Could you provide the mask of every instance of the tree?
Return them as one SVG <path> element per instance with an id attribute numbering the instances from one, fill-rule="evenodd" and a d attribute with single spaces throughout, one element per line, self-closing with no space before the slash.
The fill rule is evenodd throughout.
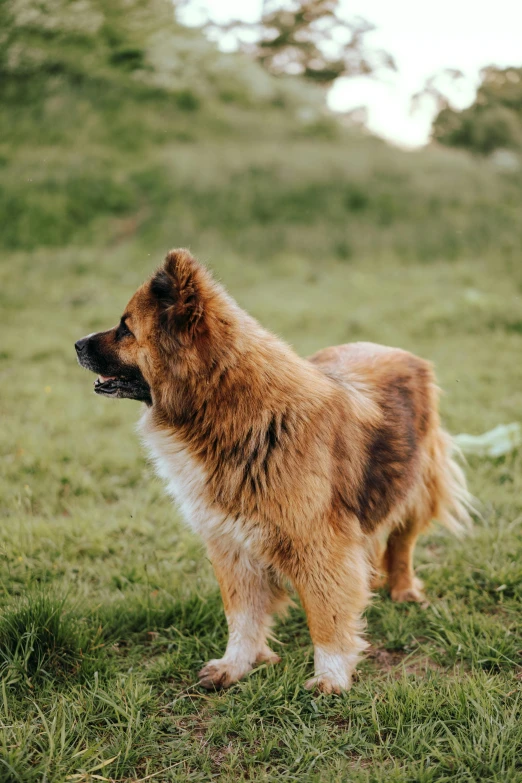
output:
<path id="1" fill-rule="evenodd" d="M 449 105 L 439 106 L 439 111 L 433 123 L 432 134 L 433 139 L 447 146 L 462 147 L 486 156 L 498 149 L 522 150 L 522 68 L 511 67 L 503 69 L 493 66 L 489 66 L 481 71 L 481 80 L 474 103 L 462 111 L 453 110 Z"/>
<path id="2" fill-rule="evenodd" d="M 339 0 L 289 0 L 282 5 L 280 1 L 272 2 L 265 0 L 262 17 L 258 22 L 251 23 L 235 21 L 219 27 L 213 25 L 214 29 L 233 33 L 241 49 L 254 57 L 270 72 L 277 75 L 299 75 L 327 87 L 340 76 L 370 75 L 381 68 L 395 69 L 393 58 L 387 52 L 367 46 L 365 40 L 366 35 L 375 29 L 371 23 L 359 17 L 344 19 L 339 12 Z"/>

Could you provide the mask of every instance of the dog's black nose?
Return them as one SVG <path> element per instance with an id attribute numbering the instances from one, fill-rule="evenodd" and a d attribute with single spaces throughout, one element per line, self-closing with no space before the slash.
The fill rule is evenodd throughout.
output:
<path id="1" fill-rule="evenodd" d="M 78 355 L 79 354 L 84 350 L 84 349 L 88 342 L 90 338 L 88 337 L 83 337 L 75 343 L 75 347 Z"/>

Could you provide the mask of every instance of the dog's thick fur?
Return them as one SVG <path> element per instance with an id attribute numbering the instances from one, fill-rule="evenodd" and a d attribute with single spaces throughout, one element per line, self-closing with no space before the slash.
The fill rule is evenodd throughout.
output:
<path id="1" fill-rule="evenodd" d="M 185 249 L 169 252 L 163 267 L 133 295 L 118 327 L 77 342 L 80 364 L 103 375 L 95 390 L 113 396 L 135 397 L 147 404 L 138 428 L 158 470 L 188 521 L 204 540 L 222 592 L 230 638 L 223 658 L 210 661 L 199 674 L 204 687 L 226 687 L 244 676 L 258 662 L 279 660 L 267 644 L 273 616 L 287 605 L 287 584 L 292 582 L 305 608 L 315 651 L 315 676 L 306 684 L 328 693 L 348 689 L 359 654 L 366 647 L 361 616 L 369 600 L 371 585 L 386 579 L 393 601 L 423 601 L 422 586 L 413 573 L 413 551 L 417 537 L 435 518 L 456 532 L 469 523 L 469 499 L 463 474 L 452 458 L 450 441 L 438 422 L 438 392 L 430 364 L 407 352 L 365 342 L 324 349 L 306 361 L 245 313 Z"/>

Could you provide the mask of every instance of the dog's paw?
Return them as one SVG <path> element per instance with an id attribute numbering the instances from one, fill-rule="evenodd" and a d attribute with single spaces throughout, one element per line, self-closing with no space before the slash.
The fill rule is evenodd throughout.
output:
<path id="1" fill-rule="evenodd" d="M 239 666 L 231 661 L 224 658 L 210 660 L 199 672 L 199 684 L 204 688 L 208 690 L 217 690 L 229 687 L 238 681 L 250 671 L 253 667 L 247 665 Z"/>
<path id="2" fill-rule="evenodd" d="M 228 658 L 215 658 L 203 666 L 198 676 L 201 687 L 209 691 L 214 691 L 229 687 L 240 680 L 254 668 L 254 664 L 243 661 L 235 661 Z"/>
<path id="3" fill-rule="evenodd" d="M 218 690 L 223 688 L 227 688 L 242 678 L 252 667 L 239 667 L 235 665 L 223 658 L 224 659 L 214 659 L 208 662 L 199 672 L 199 684 L 204 688 L 208 690 Z"/>
<path id="4" fill-rule="evenodd" d="M 275 664 L 280 662 L 280 657 L 273 652 L 267 645 L 255 656 L 255 661 L 251 663 L 243 661 L 239 661 L 224 657 L 221 659 L 214 659 L 210 661 L 203 667 L 199 673 L 199 684 L 204 688 L 208 690 L 216 690 L 229 687 L 241 679 L 253 669 L 255 665 L 264 663 Z"/>
<path id="5" fill-rule="evenodd" d="M 415 602 L 427 606 L 428 602 L 423 591 L 423 583 L 419 579 L 415 577 L 412 583 L 406 587 L 400 586 L 391 589 L 391 599 L 396 602 Z"/>
<path id="6" fill-rule="evenodd" d="M 314 690 L 326 694 L 336 694 L 338 695 L 349 689 L 350 685 L 342 685 L 329 675 L 320 675 L 312 678 L 305 682 L 304 687 L 308 690 Z"/>

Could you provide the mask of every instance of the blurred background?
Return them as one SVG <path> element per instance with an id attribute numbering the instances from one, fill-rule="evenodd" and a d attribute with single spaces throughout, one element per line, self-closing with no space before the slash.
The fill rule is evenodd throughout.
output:
<path id="1" fill-rule="evenodd" d="M 306 353 L 325 343 L 364 338 L 397 343 L 423 352 L 453 372 L 456 339 L 460 347 L 457 365 L 476 360 L 478 334 L 502 341 L 502 357 L 495 348 L 495 362 L 505 360 L 509 339 L 518 350 L 522 332 L 520 305 L 522 219 L 522 53 L 517 36 L 521 12 L 510 0 L 499 0 L 495 14 L 468 3 L 442 3 L 428 11 L 407 0 L 390 5 L 381 0 L 352 4 L 339 0 L 193 1 L 145 0 L 6 0 L 0 7 L 0 198 L 2 262 L 2 306 L 11 325 L 17 325 L 2 354 L 4 361 L 28 352 L 22 371 L 77 375 L 68 346 L 74 337 L 113 322 L 134 288 L 162 258 L 168 247 L 185 245 L 212 266 L 245 306 Z M 469 425 L 477 404 L 477 367 L 473 364 L 473 381 L 463 382 L 459 428 Z M 491 376 L 498 402 L 507 371 L 501 366 Z M 62 339 L 68 350 L 54 354 L 49 342 Z M 509 416 L 516 406 L 509 394 Z M 484 419 L 498 418 L 487 409 Z"/>
<path id="2" fill-rule="evenodd" d="M 2 4 L 0 48 L 1 88 L 2 244 L 9 251 L 138 240 L 154 251 L 173 242 L 193 244 L 201 253 L 221 246 L 250 260 L 288 253 L 333 259 L 392 257 L 428 262 L 491 252 L 505 256 L 520 246 L 513 206 L 518 194 L 522 123 L 522 55 L 516 35 L 522 15 L 510 0 L 500 0 L 495 17 L 463 1 L 457 13 L 444 1 L 424 19 L 409 0 L 401 0 L 391 12 L 384 0 L 350 4 L 336 0 L 246 2 L 103 0 L 8 0 Z M 358 14 L 366 5 L 376 18 L 369 21 Z M 423 147 L 406 156 L 397 147 Z"/>

